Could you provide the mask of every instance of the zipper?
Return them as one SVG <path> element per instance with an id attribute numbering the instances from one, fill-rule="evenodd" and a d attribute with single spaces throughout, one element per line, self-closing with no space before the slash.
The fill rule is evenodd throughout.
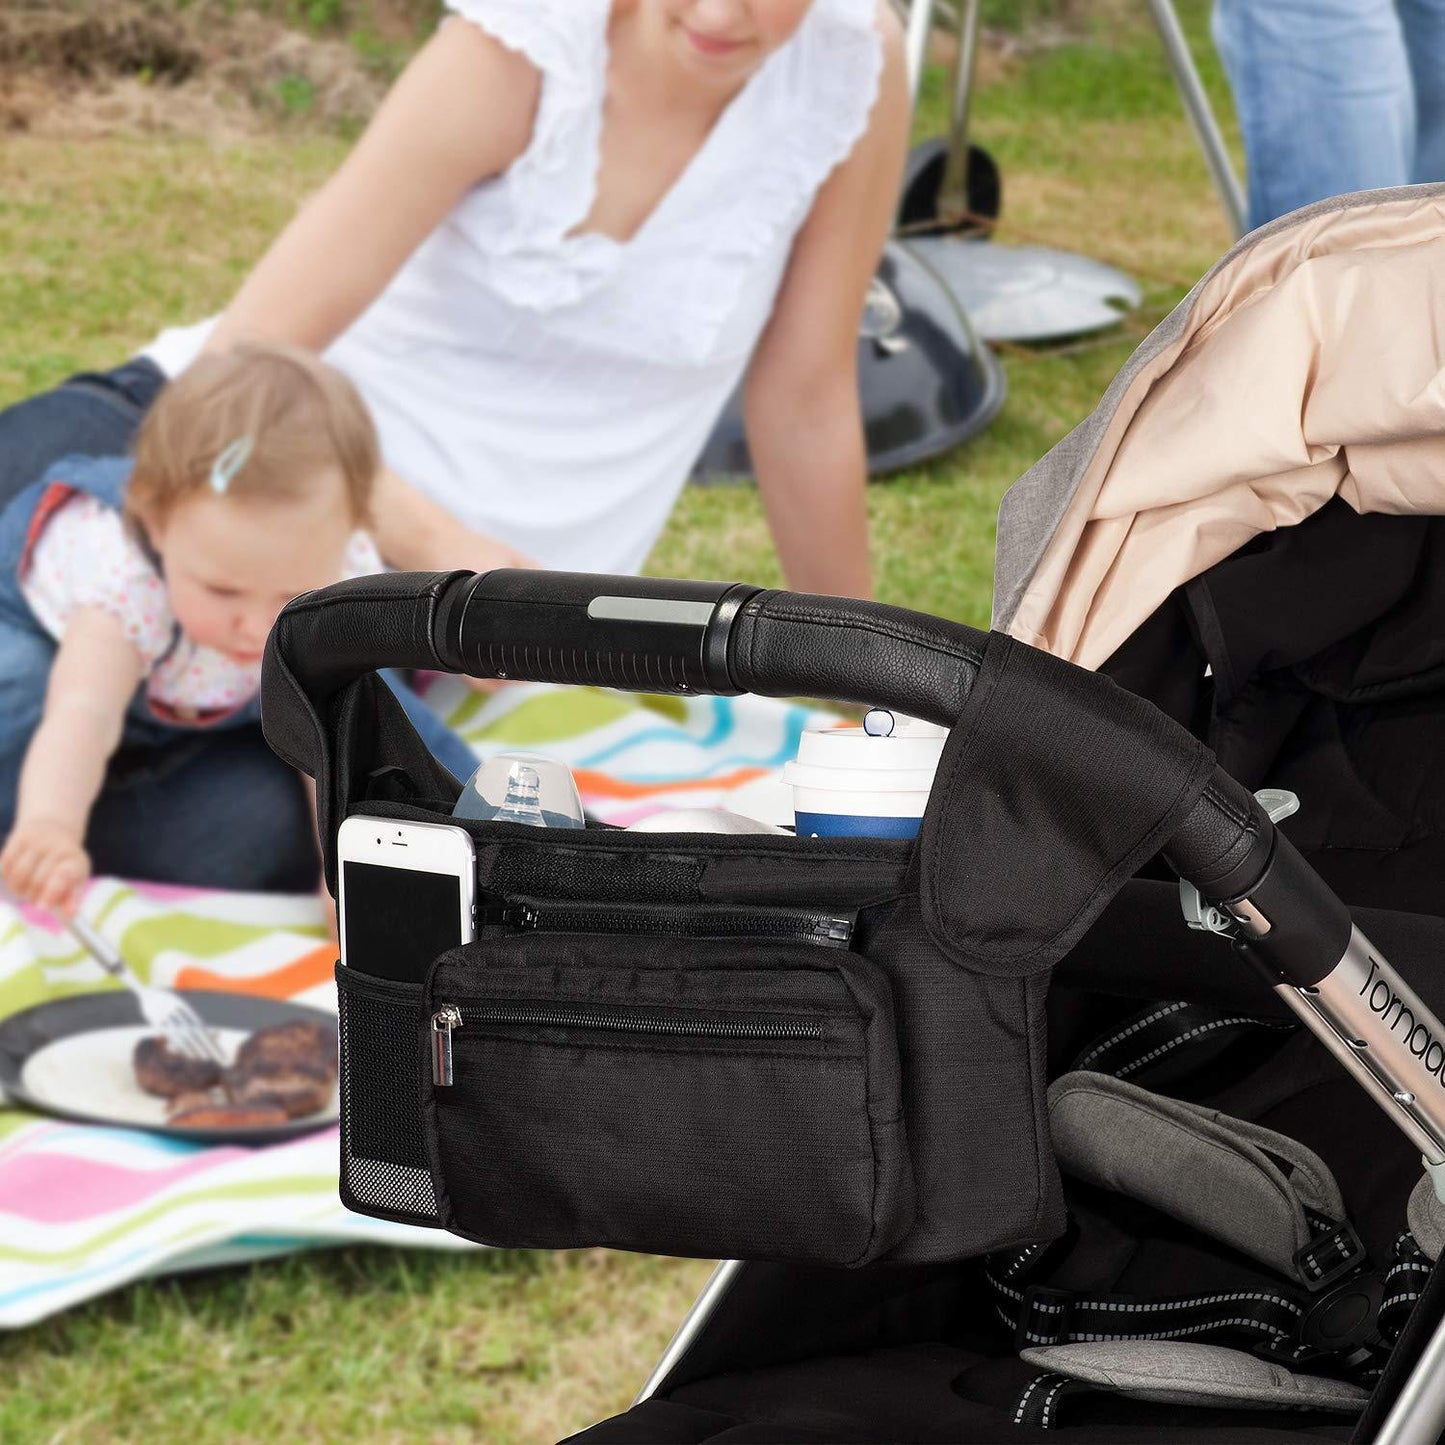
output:
<path id="1" fill-rule="evenodd" d="M 461 1011 L 454 1005 L 445 1005 L 434 1013 L 431 1020 L 433 1083 L 439 1086 L 451 1086 L 454 1081 L 452 1034 L 454 1029 L 462 1026 Z"/>
<path id="2" fill-rule="evenodd" d="M 630 934 L 684 937 L 741 937 L 798 941 L 840 948 L 850 947 L 855 920 L 854 915 L 782 908 L 752 908 L 730 905 L 660 909 L 643 905 L 554 902 L 523 898 L 510 900 L 485 914 L 485 920 L 523 931 Z"/>
<path id="3" fill-rule="evenodd" d="M 472 1022 L 523 1026 L 560 1027 L 681 1037 L 714 1038 L 734 1041 L 795 1039 L 822 1040 L 822 1024 L 806 1019 L 774 1020 L 732 1018 L 695 1018 L 652 1012 L 589 1009 L 584 1006 L 511 1004 L 444 1005 L 431 1018 L 433 1081 L 436 1086 L 451 1086 L 454 1081 L 452 1032 L 470 1018 Z"/>

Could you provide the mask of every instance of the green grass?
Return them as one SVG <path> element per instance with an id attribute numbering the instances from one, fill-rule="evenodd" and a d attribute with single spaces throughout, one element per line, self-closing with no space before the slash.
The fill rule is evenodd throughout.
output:
<path id="1" fill-rule="evenodd" d="M 352 1247 L 196 1277 L 143 1283 L 0 1341 L 0 1438 L 7 1442 L 141 1439 L 157 1442 L 296 1440 L 537 1441 L 579 1426 L 601 1411 L 624 1409 L 660 1348 L 660 1324 L 681 1318 L 710 1270 L 704 1263 L 634 1258 L 603 1253 L 434 1255 Z"/>
<path id="2" fill-rule="evenodd" d="M 502 1445 L 551 1439 L 625 1406 L 707 1273 L 706 1264 L 625 1256 L 439 1256 L 352 1248 L 174 1282 L 142 1284 L 0 1341 L 0 1441 L 37 1441 L 422 1440 L 473 1440 Z M 1229 243 L 1229 234 L 1142 11 L 1111 1 L 1076 43 L 1035 48 L 1001 65 L 990 56 L 974 109 L 974 136 L 1000 160 L 1006 192 L 1002 238 L 1072 247 L 1123 266 L 1144 282 L 1146 305 L 1109 337 L 1051 350 L 1005 348 L 1010 397 L 997 423 L 953 455 L 869 489 L 878 596 L 979 624 L 988 619 L 996 506 L 1006 486 L 1088 413 L 1131 349 Z M 81 367 L 112 365 L 159 329 L 219 309 L 272 235 L 344 154 L 344 142 L 300 122 L 272 138 L 219 145 L 196 139 L 115 139 L 75 145 L 7 135 L 0 145 L 0 403 L 19 398 Z M 750 488 L 689 489 L 649 564 L 653 573 L 779 580 L 756 494 Z M 1183 14 L 1218 109 L 1227 103 L 1206 35 L 1206 0 L 1188 0 Z M 370 8 L 314 4 L 309 19 L 353 36 L 373 21 Z M 920 133 L 940 128 L 945 80 L 930 76 Z M 310 0 L 283 0 L 304 21 Z"/>

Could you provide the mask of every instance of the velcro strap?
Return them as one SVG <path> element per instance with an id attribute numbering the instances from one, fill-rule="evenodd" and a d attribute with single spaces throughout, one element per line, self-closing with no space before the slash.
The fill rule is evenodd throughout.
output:
<path id="1" fill-rule="evenodd" d="M 1051 1134 L 1061 1167 L 1076 1178 L 1144 1202 L 1208 1236 L 1220 1240 L 1288 1278 L 1296 1278 L 1314 1291 L 1364 1262 L 1363 1250 L 1346 1225 L 1342 1196 L 1328 1168 L 1312 1151 L 1289 1137 L 1202 1106 L 1156 1095 L 1118 1078 L 1078 1070 L 1059 1078 L 1048 1091 Z"/>

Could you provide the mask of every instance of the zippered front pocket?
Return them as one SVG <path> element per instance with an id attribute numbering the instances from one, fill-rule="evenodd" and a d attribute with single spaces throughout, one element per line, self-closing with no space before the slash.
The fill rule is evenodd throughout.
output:
<path id="1" fill-rule="evenodd" d="M 428 986 L 431 1056 L 422 1090 L 439 1212 L 447 1226 L 473 1240 L 510 1247 L 612 1246 L 656 1253 L 862 1265 L 895 1243 L 912 1219 L 913 1185 L 904 1132 L 891 995 L 880 969 L 843 948 L 767 938 L 552 933 L 540 930 L 481 939 L 438 959 Z"/>
<path id="2" fill-rule="evenodd" d="M 719 904 L 682 907 L 599 902 L 571 902 L 518 897 L 494 905 L 482 913 L 482 919 L 516 931 L 651 936 L 662 938 L 752 938 L 811 943 L 847 949 L 856 923 L 852 913 L 773 907 Z"/>
<path id="3" fill-rule="evenodd" d="M 822 1024 L 816 1021 L 694 1017 L 645 1011 L 602 1011 L 583 1005 L 569 1005 L 512 1003 L 462 1007 L 446 1004 L 432 1015 L 432 1076 L 434 1087 L 452 1086 L 454 1079 L 452 1032 L 470 1020 L 475 1024 L 528 1026 L 681 1038 L 735 1042 L 796 1039 L 822 1041 Z"/>

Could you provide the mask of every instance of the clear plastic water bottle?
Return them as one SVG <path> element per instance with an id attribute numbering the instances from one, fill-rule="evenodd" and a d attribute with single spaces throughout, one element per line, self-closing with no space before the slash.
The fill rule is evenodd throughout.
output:
<path id="1" fill-rule="evenodd" d="M 509 771 L 507 793 L 495 816 L 496 820 L 536 826 L 547 826 L 540 804 L 540 779 L 537 770 L 526 763 L 514 762 Z"/>
<path id="2" fill-rule="evenodd" d="M 548 827 L 579 828 L 584 826 L 583 807 L 570 769 L 560 761 L 535 754 L 503 753 L 486 760 L 474 771 L 453 808 L 453 816 Z"/>

